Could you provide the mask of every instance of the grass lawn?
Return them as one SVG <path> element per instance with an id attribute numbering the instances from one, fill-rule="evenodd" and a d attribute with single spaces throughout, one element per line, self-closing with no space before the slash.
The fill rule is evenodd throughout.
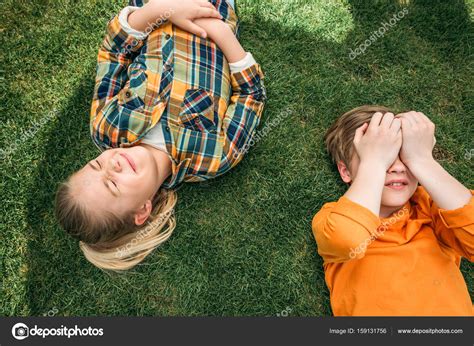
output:
<path id="1" fill-rule="evenodd" d="M 91 0 L 73 1 L 5 1 L 2 17 L 2 91 L 0 135 L 1 172 L 0 269 L 2 280 L 0 295 L 0 315 L 141 315 L 202 315 L 225 316 L 246 315 L 274 316 L 285 311 L 294 316 L 330 315 L 331 311 L 322 265 L 311 230 L 311 219 L 324 203 L 335 200 L 345 191 L 325 151 L 322 140 L 326 128 L 343 112 L 363 104 L 384 104 L 398 111 L 416 109 L 430 116 L 437 125 L 437 158 L 456 177 L 470 188 L 474 188 L 473 159 L 467 154 L 473 147 L 473 71 L 474 0 L 371 0 L 237 0 L 241 24 L 241 41 L 254 55 L 265 71 L 268 101 L 261 129 L 278 117 L 283 120 L 268 131 L 233 172 L 206 184 L 185 185 L 180 189 L 177 210 L 178 225 L 172 238 L 147 258 L 143 264 L 127 274 L 106 274 L 89 264 L 80 251 L 77 242 L 60 230 L 54 220 L 54 196 L 57 184 L 97 154 L 89 136 L 88 119 L 95 72 L 96 54 L 109 19 L 125 5 L 126 1 Z M 409 13 L 354 60 L 349 59 L 349 53 L 405 6 Z M 472 297 L 474 293 L 474 266 L 463 259 L 462 270 Z"/>

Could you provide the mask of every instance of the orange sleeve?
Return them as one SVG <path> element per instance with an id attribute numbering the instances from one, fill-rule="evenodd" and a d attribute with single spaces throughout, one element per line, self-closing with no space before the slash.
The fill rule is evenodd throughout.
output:
<path id="1" fill-rule="evenodd" d="M 440 242 L 453 249 L 456 253 L 472 262 L 474 261 L 474 199 L 471 195 L 470 201 L 464 206 L 460 208 L 452 210 L 446 210 L 439 208 L 433 201 L 431 209 L 431 215 L 434 225 L 435 233 Z M 473 194 L 474 190 L 471 190 L 471 194 Z"/>
<path id="2" fill-rule="evenodd" d="M 376 234 L 377 229 L 380 224 L 380 218 L 366 208 L 358 204 L 343 196 L 336 202 L 325 204 L 321 210 L 314 217 L 312 223 L 312 230 L 317 243 L 318 252 L 323 258 L 325 264 L 330 263 L 344 262 L 356 258 L 362 258 L 365 254 L 366 247 L 371 243 L 371 236 Z"/>

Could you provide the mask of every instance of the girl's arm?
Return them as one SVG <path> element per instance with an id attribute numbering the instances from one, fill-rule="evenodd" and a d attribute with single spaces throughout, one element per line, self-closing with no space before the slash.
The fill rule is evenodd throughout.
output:
<path id="1" fill-rule="evenodd" d="M 146 31 L 147 28 L 154 28 L 157 21 L 169 20 L 175 25 L 186 31 L 190 32 L 196 35 L 204 37 L 208 36 L 205 30 L 193 21 L 198 18 L 223 18 L 212 4 L 206 1 L 198 0 L 151 0 L 142 7 L 129 15 L 128 20 L 129 25 L 134 29 L 141 32 Z"/>
<path id="2" fill-rule="evenodd" d="M 209 39 L 213 40 L 222 51 L 230 65 L 231 75 L 232 95 L 223 120 L 223 124 L 218 135 L 224 137 L 221 161 L 219 171 L 220 175 L 233 167 L 241 160 L 252 144 L 252 138 L 260 122 L 266 98 L 266 93 L 263 81 L 263 72 L 250 53 L 246 52 L 240 44 L 232 30 L 227 24 L 220 20 L 212 19 L 199 19 L 194 22 L 205 29 L 208 33 Z"/>
<path id="3" fill-rule="evenodd" d="M 246 57 L 246 53 L 230 27 L 227 24 L 220 20 L 211 18 L 203 18 L 194 20 L 195 24 L 207 31 L 209 38 L 216 43 L 218 47 L 222 50 L 228 62 L 232 64 L 240 61 Z"/>

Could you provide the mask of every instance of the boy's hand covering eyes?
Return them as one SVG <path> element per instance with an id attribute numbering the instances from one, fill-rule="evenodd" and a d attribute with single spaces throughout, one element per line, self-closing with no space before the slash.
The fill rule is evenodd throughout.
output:
<path id="1" fill-rule="evenodd" d="M 165 14 L 169 14 L 168 19 L 175 25 L 184 30 L 204 38 L 207 37 L 206 31 L 201 27 L 195 24 L 193 20 L 200 18 L 215 18 L 222 19 L 221 15 L 211 3 L 205 0 L 151 0 L 148 4 L 150 9 L 156 13 Z"/>
<path id="2" fill-rule="evenodd" d="M 369 124 L 365 123 L 356 130 L 353 142 L 357 153 L 361 161 L 369 162 L 375 166 L 380 166 L 386 171 L 396 159 L 400 151 L 402 144 L 401 120 L 395 117 L 393 113 L 386 113 L 376 112 L 373 116 Z"/>
<path id="3" fill-rule="evenodd" d="M 400 119 L 402 132 L 403 141 L 400 153 L 400 159 L 408 166 L 415 161 L 426 160 L 433 160 L 432 151 L 436 141 L 434 136 L 435 130 L 435 125 L 427 116 L 420 112 L 411 111 L 399 114 L 395 118 Z"/>

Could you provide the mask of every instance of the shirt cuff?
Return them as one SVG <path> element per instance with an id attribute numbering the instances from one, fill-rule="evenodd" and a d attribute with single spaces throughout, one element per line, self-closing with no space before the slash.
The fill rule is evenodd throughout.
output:
<path id="1" fill-rule="evenodd" d="M 229 65 L 231 73 L 241 72 L 255 64 L 256 64 L 256 62 L 254 58 L 250 52 L 247 52 L 245 57 L 239 61 L 233 63 L 229 63 Z"/>
<path id="2" fill-rule="evenodd" d="M 127 6 L 120 12 L 119 17 L 119 21 L 120 25 L 125 32 L 129 35 L 139 40 L 143 40 L 147 38 L 148 35 L 144 32 L 138 31 L 134 29 L 129 25 L 128 20 L 128 16 L 135 11 L 139 9 L 139 7 L 129 6 Z"/>
<path id="3" fill-rule="evenodd" d="M 256 100 L 260 101 L 264 101 L 266 98 L 265 87 L 264 89 L 263 80 L 264 76 L 262 71 L 260 65 L 257 63 L 239 72 L 231 73 L 231 79 L 232 89 L 234 93 L 239 93 L 245 95 L 252 95 Z"/>
<path id="4" fill-rule="evenodd" d="M 444 224 L 447 228 L 459 228 L 474 224 L 474 199 L 472 195 L 474 195 L 474 190 L 471 190 L 471 199 L 466 205 L 462 207 L 457 209 L 451 210 L 438 209 L 439 216 Z"/>

